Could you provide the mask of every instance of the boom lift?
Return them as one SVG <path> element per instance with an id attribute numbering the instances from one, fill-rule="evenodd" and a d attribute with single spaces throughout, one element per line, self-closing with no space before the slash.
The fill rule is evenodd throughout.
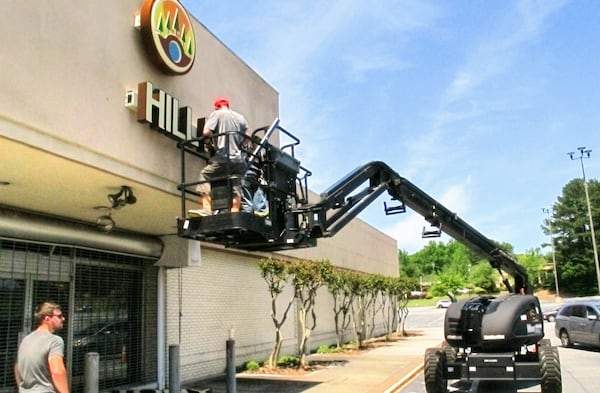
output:
<path id="1" fill-rule="evenodd" d="M 370 162 L 352 171 L 320 195 L 319 201 L 309 203 L 307 179 L 312 173 L 301 165 L 294 152 L 299 140 L 280 126 L 277 118 L 271 126 L 258 129 L 248 138 L 252 146 L 245 148 L 248 160 L 245 176 L 228 175 L 212 181 L 213 210 L 220 213 L 208 216 L 185 218 L 189 194 L 199 196 L 193 189 L 199 182 L 186 182 L 186 155 L 210 159 L 202 147 L 208 140 L 199 138 L 180 143 L 182 172 L 181 195 L 182 218 L 178 218 L 178 235 L 185 238 L 216 243 L 229 247 L 252 251 L 273 251 L 315 246 L 318 238 L 333 236 L 386 190 L 394 206 L 383 205 L 386 216 L 404 213 L 408 207 L 423 216 L 428 224 L 423 229 L 422 237 L 437 237 L 443 232 L 463 243 L 486 259 L 502 276 L 509 294 L 495 297 L 481 296 L 453 302 L 446 312 L 444 327 L 445 342 L 441 348 L 428 348 L 424 355 L 424 375 L 427 393 L 447 392 L 448 380 L 524 380 L 540 382 L 542 393 L 560 393 L 562 389 L 559 353 L 544 336 L 543 321 L 539 300 L 531 294 L 526 271 L 513 256 L 500 249 L 496 243 L 484 236 L 448 209 L 382 162 Z M 231 188 L 237 181 L 253 193 L 259 186 L 266 196 L 269 213 L 265 217 L 250 212 L 228 212 L 231 197 Z M 280 148 L 269 142 L 275 136 L 291 141 Z M 505 275 L 513 277 L 512 284 Z"/>

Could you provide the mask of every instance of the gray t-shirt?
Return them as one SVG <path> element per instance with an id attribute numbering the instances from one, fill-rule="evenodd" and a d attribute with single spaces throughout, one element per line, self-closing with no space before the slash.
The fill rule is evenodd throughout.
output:
<path id="1" fill-rule="evenodd" d="M 25 337 L 22 341 L 19 347 L 17 365 L 22 381 L 19 387 L 19 392 L 24 393 L 44 393 L 55 392 L 48 363 L 48 359 L 53 356 L 64 356 L 64 343 L 62 338 L 49 332 L 36 330 Z"/>
<path id="2" fill-rule="evenodd" d="M 240 114 L 225 107 L 223 107 L 212 112 L 209 116 L 205 124 L 205 128 L 209 129 L 215 134 L 229 133 L 227 134 L 218 136 L 216 143 L 217 150 L 216 155 L 223 158 L 227 157 L 227 148 L 229 153 L 229 158 L 233 159 L 237 159 L 241 158 L 241 152 L 240 147 L 244 140 L 244 135 L 247 130 L 247 123 L 245 118 Z"/>

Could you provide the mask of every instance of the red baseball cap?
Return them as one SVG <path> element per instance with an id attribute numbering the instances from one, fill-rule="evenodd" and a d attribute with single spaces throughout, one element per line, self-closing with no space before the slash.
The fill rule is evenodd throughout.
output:
<path id="1" fill-rule="evenodd" d="M 219 97 L 215 99 L 214 104 L 215 109 L 218 109 L 222 107 L 222 106 L 226 106 L 229 107 L 229 100 L 225 97 Z"/>

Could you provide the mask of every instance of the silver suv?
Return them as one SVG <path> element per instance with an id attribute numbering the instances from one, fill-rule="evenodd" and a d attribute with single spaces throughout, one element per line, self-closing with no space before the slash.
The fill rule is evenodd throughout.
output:
<path id="1" fill-rule="evenodd" d="M 562 346 L 566 347 L 570 347 L 575 343 L 592 346 L 600 347 L 600 299 L 593 301 L 585 301 L 566 303 L 559 311 L 556 317 L 555 324 L 555 334 L 561 341 Z"/>

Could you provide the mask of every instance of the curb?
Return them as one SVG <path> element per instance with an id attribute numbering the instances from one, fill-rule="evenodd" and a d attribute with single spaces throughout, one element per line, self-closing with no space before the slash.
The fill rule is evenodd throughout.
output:
<path id="1" fill-rule="evenodd" d="M 382 393 L 397 393 L 416 377 L 420 373 L 424 370 L 424 362 L 421 362 L 418 366 L 413 369 L 397 382 L 396 382 Z M 440 342 L 437 346 L 433 346 L 441 348 L 444 342 Z"/>
<path id="2" fill-rule="evenodd" d="M 422 363 L 416 367 L 405 375 L 404 377 L 384 391 L 383 393 L 396 393 L 406 385 L 420 373 L 424 370 L 424 363 Z"/>

